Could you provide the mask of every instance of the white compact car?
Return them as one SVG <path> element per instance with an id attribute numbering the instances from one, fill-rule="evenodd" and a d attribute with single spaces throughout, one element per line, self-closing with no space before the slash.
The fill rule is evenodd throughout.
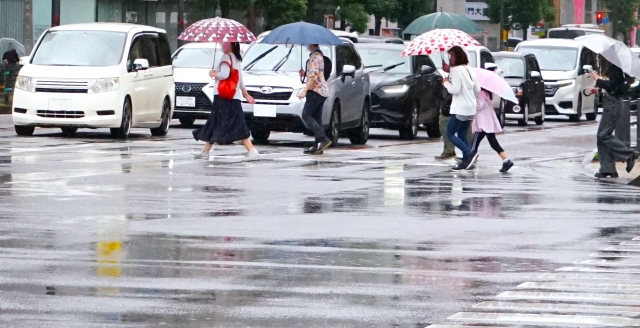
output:
<path id="1" fill-rule="evenodd" d="M 544 81 L 546 98 L 545 115 L 567 115 L 571 121 L 578 122 L 585 113 L 587 120 L 595 120 L 597 116 L 597 97 L 584 92 L 587 88 L 595 86 L 595 81 L 591 78 L 589 71 L 597 66 L 597 55 L 574 40 L 566 39 L 539 39 L 541 40 L 524 41 L 517 46 L 516 52 L 534 54 L 538 61 Z"/>
<path id="2" fill-rule="evenodd" d="M 173 110 L 174 90 L 173 72 L 169 42 L 165 31 L 157 28 L 138 25 L 114 23 L 95 23 L 89 24 L 65 25 L 49 29 L 41 36 L 30 57 L 21 59 L 25 64 L 17 78 L 14 95 L 12 118 L 18 135 L 29 136 L 33 134 L 35 127 L 60 127 L 65 134 L 72 135 L 80 128 L 110 128 L 114 137 L 127 138 L 132 128 L 150 128 L 153 136 L 163 136 L 167 134 Z"/>
<path id="3" fill-rule="evenodd" d="M 205 119 L 209 116 L 212 107 L 213 89 L 210 84 L 214 81 L 209 75 L 209 71 L 213 68 L 214 62 L 218 63 L 223 54 L 219 43 L 189 43 L 178 49 L 172 56 L 174 71 L 176 101 L 173 117 L 178 118 L 184 127 L 191 127 L 196 119 Z"/>

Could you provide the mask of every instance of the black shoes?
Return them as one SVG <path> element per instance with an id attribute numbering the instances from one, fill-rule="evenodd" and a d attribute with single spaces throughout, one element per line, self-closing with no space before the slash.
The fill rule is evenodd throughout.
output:
<path id="1" fill-rule="evenodd" d="M 514 163 L 510 160 L 506 161 L 508 162 L 503 162 L 503 165 L 499 172 L 503 173 L 507 173 L 514 165 Z"/>
<path id="2" fill-rule="evenodd" d="M 601 179 L 606 178 L 617 178 L 620 176 L 616 173 L 603 173 L 599 172 L 595 174 L 595 178 Z"/>
<path id="3" fill-rule="evenodd" d="M 325 149 L 331 146 L 332 142 L 333 141 L 328 140 L 327 141 L 321 142 L 303 151 L 304 154 L 313 155 L 321 155 Z"/>
<path id="4" fill-rule="evenodd" d="M 313 154 L 317 152 L 317 145 L 315 145 L 309 148 L 304 150 L 303 153 L 304 154 Z"/>
<path id="5" fill-rule="evenodd" d="M 460 162 L 460 163 L 452 168 L 452 170 L 457 171 L 465 170 L 467 167 L 466 163 L 462 162 Z"/>
<path id="6" fill-rule="evenodd" d="M 472 168 L 475 164 L 479 156 L 480 155 L 476 152 L 472 152 L 470 155 L 468 162 L 466 164 L 468 165 L 464 168 L 468 170 Z"/>
<path id="7" fill-rule="evenodd" d="M 633 169 L 635 165 L 636 161 L 637 160 L 640 154 L 640 153 L 634 152 L 634 154 L 625 162 L 627 163 L 626 170 L 629 174 Z"/>
<path id="8" fill-rule="evenodd" d="M 323 151 L 332 145 L 332 141 L 328 140 L 320 143 L 319 143 L 317 148 L 316 153 L 318 152 L 322 152 Z"/>

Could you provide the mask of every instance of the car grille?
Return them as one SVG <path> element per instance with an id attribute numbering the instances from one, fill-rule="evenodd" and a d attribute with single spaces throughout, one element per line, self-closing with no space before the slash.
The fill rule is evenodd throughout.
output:
<path id="1" fill-rule="evenodd" d="M 557 92 L 558 88 L 550 86 L 545 85 L 545 96 L 547 97 L 551 97 L 555 96 L 556 92 Z"/>
<path id="2" fill-rule="evenodd" d="M 177 107 L 177 108 L 200 109 L 210 110 L 212 105 L 208 97 L 202 92 L 203 88 L 208 84 L 206 83 L 191 83 L 175 82 L 175 90 L 176 96 L 186 96 L 195 97 L 196 99 L 194 108 L 188 107 Z"/>
<path id="3" fill-rule="evenodd" d="M 36 88 L 35 91 L 37 92 L 56 93 L 88 93 L 88 89 L 66 89 L 46 88 Z"/>
<path id="4" fill-rule="evenodd" d="M 38 110 L 37 112 L 37 116 L 41 117 L 50 118 L 81 118 L 85 116 L 83 111 L 58 111 L 42 110 Z"/>
<path id="5" fill-rule="evenodd" d="M 90 86 L 96 85 L 97 80 L 93 79 L 72 80 L 70 79 L 56 79 L 56 80 L 44 78 L 32 78 L 31 82 L 35 88 L 36 93 L 37 92 L 64 93 L 87 93 Z"/>
<path id="6" fill-rule="evenodd" d="M 263 93 L 259 91 L 248 91 L 249 95 L 251 95 L 254 99 L 259 100 L 269 100 L 282 101 L 289 100 L 292 94 L 292 92 L 279 92 L 267 93 Z"/>

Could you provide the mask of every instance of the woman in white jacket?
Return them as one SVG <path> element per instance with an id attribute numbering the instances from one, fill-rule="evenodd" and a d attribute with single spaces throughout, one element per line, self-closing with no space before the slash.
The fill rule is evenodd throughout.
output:
<path id="1" fill-rule="evenodd" d="M 463 154 L 463 160 L 454 170 L 470 169 L 475 163 L 478 156 L 477 152 L 472 152 L 467 136 L 468 130 L 476 114 L 476 96 L 481 90 L 474 71 L 467 66 L 469 62 L 465 51 L 460 46 L 455 46 L 448 51 L 450 59 L 450 72 L 449 77 L 443 80 L 443 85 L 452 96 L 452 101 L 450 109 L 450 117 L 446 131 L 446 136 Z"/>

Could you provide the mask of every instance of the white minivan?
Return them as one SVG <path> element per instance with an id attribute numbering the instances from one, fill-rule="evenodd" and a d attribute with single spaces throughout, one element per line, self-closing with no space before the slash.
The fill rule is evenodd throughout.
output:
<path id="1" fill-rule="evenodd" d="M 588 72 L 597 67 L 597 55 L 574 40 L 566 39 L 540 39 L 529 41 L 522 41 L 514 50 L 521 53 L 534 54 L 538 61 L 545 86 L 545 115 L 567 115 L 570 120 L 575 122 L 579 121 L 583 114 L 586 114 L 587 120 L 595 120 L 597 116 L 596 96 L 586 93 L 585 89 L 595 86 L 595 82 Z"/>
<path id="2" fill-rule="evenodd" d="M 167 134 L 173 110 L 174 90 L 173 72 L 169 42 L 165 30 L 147 26 L 116 23 L 94 23 L 60 26 L 49 29 L 41 36 L 30 57 L 23 60 L 24 65 L 17 78 L 15 89 L 12 115 L 16 133 L 22 136 L 33 135 L 35 127 L 60 127 L 65 135 L 72 135 L 80 128 L 110 128 L 113 136 L 119 138 L 127 138 L 132 128 L 150 128 L 153 136 L 163 136 Z"/>

